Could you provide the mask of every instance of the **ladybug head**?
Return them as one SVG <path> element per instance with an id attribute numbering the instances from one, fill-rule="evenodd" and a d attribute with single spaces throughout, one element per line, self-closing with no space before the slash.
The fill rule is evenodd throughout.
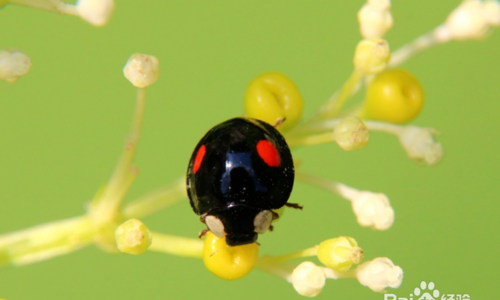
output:
<path id="1" fill-rule="evenodd" d="M 259 233 L 263 233 L 269 229 L 273 218 L 273 213 L 269 210 L 260 210 L 242 205 L 230 205 L 223 209 L 214 209 L 209 212 L 205 218 L 205 222 L 209 230 L 219 237 L 225 237 L 227 245 L 231 246 L 235 246 L 253 243 L 256 242 Z"/>

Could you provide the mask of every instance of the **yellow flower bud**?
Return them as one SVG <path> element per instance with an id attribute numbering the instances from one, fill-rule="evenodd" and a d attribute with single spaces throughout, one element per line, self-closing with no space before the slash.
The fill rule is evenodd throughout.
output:
<path id="1" fill-rule="evenodd" d="M 118 250 L 124 253 L 132 254 L 137 255 L 141 254 L 148 249 L 152 242 L 152 237 L 151 233 L 147 227 L 140 220 L 134 219 L 129 219 L 118 227 L 115 232 L 115 238 Z"/>
<path id="2" fill-rule="evenodd" d="M 282 122 L 277 128 L 279 130 L 284 130 L 292 127 L 300 121 L 303 110 L 303 100 L 298 89 L 291 79 L 280 73 L 276 72 L 269 72 L 261 75 L 255 78 L 249 85 L 246 92 L 244 105 L 246 116 L 264 121 L 274 126 Z"/>
<path id="3" fill-rule="evenodd" d="M 416 117 L 422 109 L 424 104 L 424 92 L 423 88 L 417 79 L 412 74 L 407 71 L 399 69 L 391 69 L 379 74 L 370 84 L 367 89 L 366 99 L 360 117 L 365 119 L 380 120 L 395 123 L 404 123 L 409 121 Z"/>
<path id="4" fill-rule="evenodd" d="M 354 61 L 353 59 L 355 70 L 363 74 L 374 74 L 382 72 L 386 68 L 390 58 L 390 52 L 388 43 L 385 40 L 373 38 L 371 39 L 365 39 L 359 42 L 355 50 Z"/>
<path id="5" fill-rule="evenodd" d="M 358 247 L 357 241 L 350 237 L 341 236 L 337 238 L 327 240 L 320 243 L 317 254 L 318 259 L 326 266 L 337 271 L 345 272 L 350 269 L 353 264 L 358 264 L 363 258 L 363 253 L 362 249 Z"/>
<path id="6" fill-rule="evenodd" d="M 339 146 L 344 150 L 349 151 L 356 150 L 364 148 L 367 144 L 369 139 L 369 135 L 368 130 L 365 124 L 359 118 L 350 116 L 342 119 L 335 128 L 333 134 L 334 139 Z"/>
<path id="7" fill-rule="evenodd" d="M 203 260 L 207 269 L 219 278 L 227 280 L 234 280 L 242 278 L 252 270 L 258 257 L 258 245 L 255 243 L 238 246 L 228 246 L 225 241 L 225 238 L 220 238 L 211 232 L 208 232 L 203 247 Z"/>

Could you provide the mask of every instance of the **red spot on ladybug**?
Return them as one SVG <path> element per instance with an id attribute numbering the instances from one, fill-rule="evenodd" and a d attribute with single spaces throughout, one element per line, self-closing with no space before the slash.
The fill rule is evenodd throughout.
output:
<path id="1" fill-rule="evenodd" d="M 197 173 L 200 167 L 204 157 L 206 153 L 206 146 L 204 145 L 202 145 L 199 149 L 194 161 L 193 166 L 193 173 Z"/>
<path id="2" fill-rule="evenodd" d="M 256 148 L 259 155 L 269 167 L 278 167 L 280 164 L 280 157 L 278 152 L 274 145 L 269 141 L 267 140 L 262 140 L 257 143 L 257 144 Z"/>

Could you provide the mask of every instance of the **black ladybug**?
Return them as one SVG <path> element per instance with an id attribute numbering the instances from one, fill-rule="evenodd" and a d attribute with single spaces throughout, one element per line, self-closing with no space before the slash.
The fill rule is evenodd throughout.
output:
<path id="1" fill-rule="evenodd" d="M 204 230 L 200 236 L 209 230 L 219 237 L 226 235 L 226 243 L 230 246 L 242 245 L 255 242 L 259 233 L 272 229 L 271 224 L 272 220 L 278 217 L 271 209 L 277 209 L 285 205 L 302 208 L 295 204 L 287 204 L 294 182 L 294 169 L 293 160 L 288 146 L 282 135 L 272 126 L 262 121 L 248 118 L 233 118 L 213 127 L 200 141 L 194 150 L 190 160 L 187 172 L 187 191 L 191 205 L 195 213 L 201 216 L 201 221 L 207 225 L 208 230 Z"/>

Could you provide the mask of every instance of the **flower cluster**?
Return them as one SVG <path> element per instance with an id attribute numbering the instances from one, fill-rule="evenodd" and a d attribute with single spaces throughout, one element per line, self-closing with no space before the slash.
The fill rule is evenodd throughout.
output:
<path id="1" fill-rule="evenodd" d="M 202 259 L 207 269 L 220 278 L 228 280 L 240 279 L 256 268 L 284 279 L 301 295 L 311 297 L 319 295 L 327 279 L 353 279 L 376 292 L 385 292 L 385 288 L 398 288 L 403 281 L 403 270 L 386 257 L 376 257 L 363 262 L 365 254 L 353 237 L 341 236 L 322 241 L 311 248 L 277 256 L 259 255 L 258 243 L 229 247 L 223 239 L 209 231 L 204 241 L 151 231 L 140 219 L 185 199 L 185 182 L 182 178 L 163 188 L 146 195 L 126 205 L 121 202 L 138 175 L 133 161 L 140 135 L 147 89 L 160 76 L 158 59 L 151 55 L 133 53 L 123 69 L 124 76 L 137 88 L 136 107 L 130 132 L 113 174 L 105 186 L 97 192 L 84 215 L 64 220 L 52 222 L 17 232 L 0 235 L 0 262 L 21 266 L 69 253 L 94 243 L 107 252 L 139 255 L 147 251 L 155 251 L 180 256 Z M 403 124 L 410 122 L 421 112 L 424 105 L 424 91 L 418 79 L 408 71 L 395 68 L 414 55 L 434 45 L 452 40 L 480 39 L 485 37 L 493 26 L 500 26 L 500 5 L 498 1 L 466 0 L 450 14 L 443 24 L 395 51 L 390 51 L 389 42 L 382 38 L 393 25 L 390 0 L 368 0 L 357 14 L 362 38 L 354 50 L 352 73 L 341 88 L 314 114 L 308 118 L 302 118 L 303 100 L 297 87 L 289 77 L 277 72 L 265 73 L 251 81 L 246 92 L 244 104 L 245 116 L 262 120 L 276 127 L 283 135 L 292 149 L 301 147 L 334 142 L 346 152 L 363 149 L 369 141 L 370 132 L 377 131 L 395 135 L 410 159 L 425 165 L 436 165 L 443 157 L 443 147 L 434 139 L 438 133 L 435 129 Z M 329 191 L 351 202 L 353 213 L 359 225 L 377 230 L 388 230 L 394 222 L 395 213 L 386 194 L 356 189 L 342 183 L 308 174 L 297 168 L 296 179 Z M 97 27 L 106 24 L 114 8 L 113 0 L 80 0 L 74 5 L 57 0 L 10 0 L 5 3 L 24 5 L 55 12 L 78 16 Z M 13 82 L 28 72 L 31 65 L 29 57 L 20 52 L 12 50 L 0 50 L 0 79 Z M 346 104 L 357 92 L 365 91 L 364 101 L 346 109 Z M 274 212 L 280 217 L 283 213 L 283 208 Z M 315 264 L 310 258 L 316 258 L 322 265 Z M 302 258 L 301 263 L 291 262 Z"/>

